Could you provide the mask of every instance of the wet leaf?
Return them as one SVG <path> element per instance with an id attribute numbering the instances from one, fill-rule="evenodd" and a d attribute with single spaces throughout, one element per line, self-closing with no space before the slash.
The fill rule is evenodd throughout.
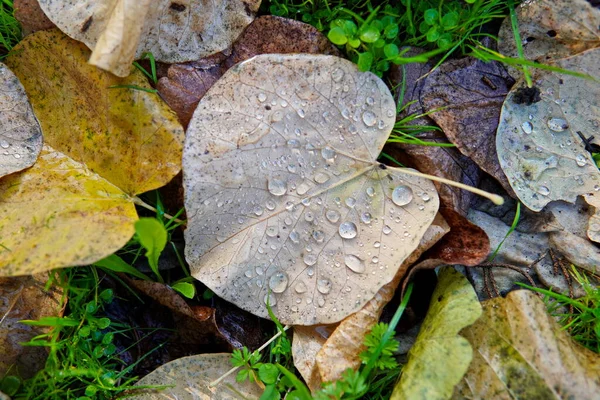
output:
<path id="1" fill-rule="evenodd" d="M 24 89 L 18 79 L 4 64 L 0 63 L 0 86 L 2 93 L 0 100 L 0 177 L 30 167 L 35 161 L 42 147 L 42 134 L 40 126 L 34 114 Z"/>
<path id="2" fill-rule="evenodd" d="M 466 375 L 455 390 L 454 398 L 467 398 L 471 397 L 503 399 L 560 398 L 595 399 L 600 390 L 600 364 L 598 355 L 576 344 L 560 326 L 547 314 L 545 304 L 532 292 L 521 290 L 510 293 L 506 298 L 496 298 L 483 303 L 483 316 L 471 326 L 461 331 L 474 348 L 473 360 Z"/>
<path id="3" fill-rule="evenodd" d="M 262 391 L 256 383 L 247 381 L 243 383 L 236 382 L 235 378 L 236 374 L 231 374 L 218 385 L 212 388 L 207 385 L 227 372 L 231 367 L 231 353 L 218 353 L 216 354 L 203 354 L 181 358 L 163 365 L 140 380 L 136 385 L 140 386 L 147 385 L 176 385 L 160 391 L 148 389 L 142 389 L 142 394 L 135 395 L 130 399 L 141 400 L 156 400 L 168 398 L 212 400 L 258 399 Z"/>
<path id="4" fill-rule="evenodd" d="M 521 3 L 516 9 L 518 28 L 522 42 L 524 57 L 529 60 L 545 63 L 557 59 L 580 53 L 591 48 L 600 47 L 600 38 L 596 32 L 600 24 L 600 11 L 592 6 L 588 0 L 538 0 Z M 510 20 L 508 17 L 500 28 L 498 48 L 502 54 L 516 58 L 518 54 Z M 522 74 L 520 70 L 509 67 L 511 75 L 519 79 Z"/>
<path id="5" fill-rule="evenodd" d="M 40 7 L 38 0 L 13 0 L 14 12 L 14 16 L 20 23 L 24 33 L 24 35 L 40 30 L 51 29 L 55 26 L 44 13 Z"/>
<path id="6" fill-rule="evenodd" d="M 360 73 L 351 62 L 332 56 L 294 55 L 260 55 L 233 67 L 212 87 L 199 104 L 188 129 L 184 154 L 184 173 L 185 203 L 189 218 L 186 233 L 186 256 L 194 275 L 220 296 L 257 315 L 267 317 L 265 303 L 268 293 L 276 316 L 285 324 L 314 324 L 335 322 L 360 309 L 385 284 L 391 280 L 402 263 L 414 250 L 437 212 L 438 198 L 431 181 L 406 175 L 402 169 L 382 167 L 375 161 L 392 127 L 395 111 L 393 100 L 385 84 L 370 73 Z"/>
<path id="7" fill-rule="evenodd" d="M 37 162 L 29 169 L 3 177 L 0 181 L 0 213 L 3 217 L 0 223 L 0 275 L 7 276 L 29 274 L 66 266 L 87 265 L 105 257 L 121 248 L 134 233 L 133 225 L 137 217 L 131 198 L 109 182 L 92 172 L 83 165 L 45 145 Z"/>
<path id="8" fill-rule="evenodd" d="M 577 196 L 596 192 L 600 187 L 600 173 L 578 132 L 587 138 L 597 132 L 600 121 L 600 83 L 568 75 L 536 70 L 532 72 L 533 83 L 541 94 L 541 100 L 530 105 L 520 104 L 515 100 L 524 84 L 518 82 L 508 96 L 503 106 L 496 141 L 500 163 L 510 183 L 520 200 L 530 209 L 538 211 L 553 200 L 563 200 L 574 203 Z M 600 58 L 600 49 L 595 49 L 557 61 L 555 65 L 561 68 L 598 75 L 598 65 Z"/>
<path id="9" fill-rule="evenodd" d="M 39 369 L 44 367 L 47 356 L 47 350 L 41 347 L 29 347 L 21 346 L 20 343 L 27 342 L 35 336 L 48 332 L 49 328 L 37 326 L 30 326 L 19 323 L 20 320 L 29 319 L 38 319 L 43 317 L 60 316 L 61 312 L 60 307 L 61 292 L 53 286 L 47 292 L 44 288 L 47 281 L 47 275 L 40 274 L 32 276 L 5 278 L 0 278 L 0 376 L 12 375 L 21 377 L 26 379 L 34 375 Z"/>
<path id="10" fill-rule="evenodd" d="M 47 146 L 35 165 L 31 169 L 0 178 L 0 212 L 3 216 L 0 225 L 0 275 L 26 274 L 62 267 L 90 264 L 107 256 L 123 246 L 133 233 L 133 224 L 137 217 L 131 196 L 164 185 L 179 171 L 183 137 L 183 131 L 175 116 L 155 94 L 129 89 L 108 89 L 113 84 L 136 84 L 144 88 L 144 79 L 138 72 L 123 81 L 86 63 L 88 51 L 80 44 L 55 31 L 40 31 L 25 38 L 6 61 L 22 81 L 43 129 Z"/>
<path id="11" fill-rule="evenodd" d="M 132 85 L 144 88 L 150 88 L 145 77 L 138 70 L 128 78 L 120 79 L 86 63 L 90 53 L 83 45 L 72 40 L 56 30 L 37 32 L 24 38 L 5 61 L 21 81 L 26 90 L 43 130 L 46 143 L 77 161 L 85 163 L 87 167 L 119 187 L 128 194 L 133 195 L 154 189 L 164 185 L 181 170 L 180 160 L 184 133 L 174 114 L 160 99 L 157 95 L 140 90 L 108 88 L 117 85 Z"/>
<path id="12" fill-rule="evenodd" d="M 494 136 L 498 123 L 501 107 L 512 81 L 501 64 L 494 62 L 486 63 L 473 58 L 464 58 L 445 63 L 433 71 L 426 79 L 420 94 L 420 101 L 426 111 L 436 111 L 429 115 L 442 129 L 448 138 L 461 153 L 469 157 L 483 170 L 491 175 L 510 191 L 510 186 L 497 160 Z"/>
<path id="13" fill-rule="evenodd" d="M 183 125 L 187 126 L 199 101 L 222 74 L 233 65 L 259 54 L 276 53 L 284 54 L 289 53 L 309 53 L 338 55 L 339 51 L 317 29 L 310 25 L 295 20 L 266 15 L 257 18 L 247 27 L 233 45 L 229 56 L 220 53 L 189 63 L 172 65 L 168 71 L 168 76 L 160 79 L 157 87 L 162 97 L 177 113 Z"/>
<path id="14" fill-rule="evenodd" d="M 144 52 L 151 52 L 157 61 L 172 63 L 191 61 L 226 49 L 252 20 L 260 4 L 260 0 L 231 0 L 224 3 L 205 0 L 196 0 L 181 2 L 166 0 L 157 1 L 105 0 L 80 1 L 74 0 L 40 0 L 40 5 L 46 14 L 67 35 L 84 43 L 93 51 L 89 63 L 112 72 L 118 76 L 127 76 L 131 70 L 131 62 L 141 57 Z"/>
<path id="15" fill-rule="evenodd" d="M 440 273 L 438 284 L 433 295 L 428 312 L 415 343 L 410 352 L 407 364 L 403 367 L 400 381 L 394 389 L 391 399 L 412 399 L 416 398 L 437 399 L 446 399 L 450 397 L 454 387 L 461 379 L 468 368 L 473 355 L 473 351 L 467 340 L 458 334 L 460 330 L 476 321 L 481 316 L 481 307 L 473 288 L 465 277 L 451 268 L 446 268 Z"/>

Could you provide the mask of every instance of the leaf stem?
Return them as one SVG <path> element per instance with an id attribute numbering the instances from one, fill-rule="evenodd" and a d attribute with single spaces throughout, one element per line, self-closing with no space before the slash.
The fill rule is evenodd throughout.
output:
<path id="1" fill-rule="evenodd" d="M 135 195 L 131 198 L 133 199 L 133 203 L 154 212 L 158 212 L 158 210 L 154 207 L 148 204 Z M 183 225 L 186 225 L 186 222 L 177 218 L 166 213 L 163 213 L 164 216 L 169 219 Z"/>

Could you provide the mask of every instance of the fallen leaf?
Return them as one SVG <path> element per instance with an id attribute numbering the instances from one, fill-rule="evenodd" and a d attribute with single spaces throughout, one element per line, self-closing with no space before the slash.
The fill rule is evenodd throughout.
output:
<path id="1" fill-rule="evenodd" d="M 188 399 L 213 400 L 251 399 L 258 399 L 263 392 L 256 383 L 247 381 L 238 384 L 235 379 L 236 374 L 231 374 L 218 385 L 214 387 L 208 387 L 210 383 L 225 374 L 231 367 L 231 353 L 218 353 L 216 354 L 203 354 L 181 358 L 165 364 L 138 381 L 137 386 L 152 385 L 174 385 L 174 387 L 169 387 L 162 390 L 140 389 L 140 393 L 129 398 L 136 400 L 158 400 L 167 398 Z"/>
<path id="2" fill-rule="evenodd" d="M 533 292 L 522 290 L 512 292 L 505 298 L 497 298 L 483 302 L 483 316 L 469 327 L 465 328 L 462 332 L 474 348 L 473 360 L 465 376 L 454 392 L 454 398 L 533 399 L 531 398 L 550 399 L 558 398 L 595 399 L 600 391 L 600 364 L 598 355 L 576 344 L 560 326 L 547 314 L 545 305 Z"/>
<path id="3" fill-rule="evenodd" d="M 496 141 L 500 163 L 512 187 L 523 204 L 534 211 L 539 211 L 552 200 L 563 200 L 574 203 L 578 195 L 593 193 L 600 188 L 600 172 L 578 133 L 581 132 L 586 138 L 596 132 L 600 123 L 600 83 L 568 75 L 539 70 L 534 70 L 531 75 L 535 86 L 541 93 L 541 101 L 530 104 L 520 104 L 515 100 L 524 83 L 518 83 L 509 94 L 503 106 Z M 597 75 L 600 49 L 596 49 L 556 61 L 555 66 L 566 69 L 590 73 Z"/>
<path id="4" fill-rule="evenodd" d="M 482 312 L 478 299 L 471 285 L 465 277 L 452 268 L 445 268 L 438 276 L 438 284 L 433 295 L 428 312 L 415 343 L 409 353 L 408 361 L 403 368 L 400 380 L 396 385 L 390 399 L 446 399 L 451 396 L 454 386 L 460 381 L 467 370 L 471 361 L 473 351 L 467 340 L 458 334 L 460 330 L 474 323 L 480 316 Z"/>
<path id="5" fill-rule="evenodd" d="M 4 64 L 0 63 L 0 86 L 2 93 L 0 100 L 0 177 L 30 167 L 35 161 L 42 147 L 42 134 L 40 126 L 34 114 L 24 89 L 18 79 Z"/>
<path id="6" fill-rule="evenodd" d="M 600 39 L 596 31 L 600 25 L 600 11 L 593 7 L 587 0 L 538 0 L 521 3 L 516 9 L 518 30 L 521 38 L 524 58 L 542 63 L 580 53 L 591 48 L 600 47 Z M 510 18 L 506 18 L 500 29 L 498 36 L 498 46 L 501 53 L 510 57 L 517 58 L 518 53 L 512 28 Z M 517 79 L 522 77 L 522 72 L 518 69 L 509 67 L 510 74 Z"/>
<path id="7" fill-rule="evenodd" d="M 83 45 L 72 40 L 56 30 L 37 32 L 24 38 L 5 61 L 23 84 L 42 127 L 46 143 L 77 161 L 84 163 L 92 170 L 119 187 L 130 196 L 163 186 L 179 172 L 184 132 L 172 111 L 154 94 L 126 88 L 108 88 L 117 85 L 131 85 L 143 88 L 150 88 L 145 77 L 138 71 L 123 80 L 86 63 L 89 52 Z"/>
<path id="8" fill-rule="evenodd" d="M 450 141 L 455 144 L 457 149 L 466 156 L 471 158 L 480 168 L 495 178 L 510 192 L 511 188 L 497 160 L 496 147 L 494 139 L 502 104 L 513 81 L 500 63 L 494 62 L 485 63 L 470 57 L 446 62 L 429 74 L 420 93 L 420 101 L 425 111 L 432 112 L 429 116 L 440 126 Z"/>
<path id="9" fill-rule="evenodd" d="M 321 389 L 323 381 L 315 358 L 335 328 L 335 325 L 323 325 L 321 326 L 294 326 L 292 346 L 292 355 L 295 367 L 299 372 L 309 388 L 313 393 Z"/>
<path id="10" fill-rule="evenodd" d="M 168 71 L 168 76 L 160 79 L 157 88 L 162 97 L 178 115 L 183 125 L 187 126 L 199 101 L 210 88 L 231 66 L 259 54 L 276 53 L 284 54 L 291 53 L 308 53 L 338 55 L 339 52 L 326 37 L 312 26 L 295 20 L 266 15 L 257 18 L 248 26 L 233 45 L 229 57 L 222 53 L 215 54 L 190 63 L 172 65 Z"/>
<path id="11" fill-rule="evenodd" d="M 39 30 L 44 30 L 53 28 L 55 26 L 44 13 L 40 7 L 38 0 L 14 0 L 13 3 L 14 11 L 14 15 L 21 25 L 24 35 L 24 36 Z"/>
<path id="12" fill-rule="evenodd" d="M 40 0 L 40 5 L 48 17 L 67 35 L 84 43 L 93 51 L 90 62 L 119 76 L 127 76 L 131 71 L 131 62 L 147 52 L 152 53 L 157 61 L 172 63 L 191 61 L 226 49 L 252 20 L 260 4 L 260 0 L 229 0 L 225 2 L 216 2 L 205 0 L 196 0 L 181 2 L 162 0 L 158 2 L 127 0 L 78 1 L 70 0 Z"/>
<path id="13" fill-rule="evenodd" d="M 406 272 L 421 255 L 448 232 L 449 228 L 445 220 L 438 214 L 433 222 L 423 236 L 417 249 L 405 260 L 392 281 L 383 286 L 367 304 L 357 312 L 347 317 L 333 330 L 315 358 L 316 364 L 322 382 L 329 382 L 341 379 L 343 372 L 349 368 L 356 369 L 361 365 L 360 353 L 366 349 L 364 345 L 364 338 L 379 320 L 384 308 L 392 299 L 400 282 L 405 276 Z"/>
<path id="14" fill-rule="evenodd" d="M 26 342 L 38 335 L 46 333 L 50 328 L 45 327 L 24 325 L 18 322 L 25 319 L 34 320 L 44 317 L 61 316 L 61 291 L 53 286 L 48 291 L 44 288 L 48 278 L 46 273 L 32 276 L 5 278 L 0 278 L 0 376 L 13 375 L 26 379 L 31 377 L 40 369 L 44 367 L 48 353 L 46 349 L 42 347 L 21 346 L 21 343 Z"/>
<path id="15" fill-rule="evenodd" d="M 438 208 L 438 195 L 431 181 L 407 175 L 412 170 L 383 167 L 375 161 L 393 125 L 395 113 L 393 100 L 385 84 L 371 73 L 360 73 L 354 63 L 332 56 L 308 55 L 259 55 L 229 70 L 209 91 L 200 102 L 188 129 L 183 159 L 185 203 L 189 218 L 186 232 L 186 256 L 194 276 L 223 298 L 259 316 L 267 317 L 265 302 L 269 299 L 277 317 L 282 323 L 305 325 L 335 322 L 358 310 L 392 279 L 405 258 L 410 255 L 433 220 Z"/>
<path id="16" fill-rule="evenodd" d="M 25 87 L 43 129 L 47 145 L 34 167 L 0 179 L 0 211 L 4 217 L 0 223 L 0 275 L 28 274 L 66 266 L 87 265 L 105 257 L 122 247 L 133 234 L 133 224 L 137 217 L 132 196 L 164 185 L 180 170 L 183 130 L 170 110 L 155 94 L 129 89 L 107 89 L 112 84 L 131 84 L 149 87 L 139 72 L 122 81 L 86 63 L 88 51 L 80 44 L 55 31 L 41 31 L 25 37 L 6 60 Z"/>

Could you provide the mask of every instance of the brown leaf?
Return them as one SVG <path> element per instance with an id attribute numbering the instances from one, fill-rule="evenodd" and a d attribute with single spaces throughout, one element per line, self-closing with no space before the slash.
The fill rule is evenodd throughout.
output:
<path id="1" fill-rule="evenodd" d="M 43 290 L 48 278 L 47 274 L 38 274 L 31 276 L 0 278 L 0 377 L 4 377 L 7 372 L 11 375 L 17 375 L 23 378 L 28 378 L 34 375 L 39 369 L 43 368 L 47 357 L 47 351 L 42 347 L 25 347 L 20 344 L 48 331 L 47 327 L 28 326 L 18 322 L 25 319 L 34 320 L 48 316 L 60 316 L 62 312 L 60 308 L 61 291 L 54 286 L 48 291 Z"/>
<path id="2" fill-rule="evenodd" d="M 25 35 L 40 30 L 52 29 L 55 26 L 47 17 L 40 7 L 38 0 L 14 0 L 14 16 L 20 23 Z"/>
<path id="3" fill-rule="evenodd" d="M 461 331 L 474 348 L 473 360 L 464 378 L 455 389 L 453 398 L 535 399 L 596 399 L 600 390 L 600 359 L 597 354 L 576 344 L 560 326 L 547 314 L 545 304 L 532 292 L 521 290 L 510 293 L 506 298 L 497 298 L 483 302 L 484 314 L 472 325 Z"/>
<path id="4" fill-rule="evenodd" d="M 232 47 L 231 53 L 228 57 L 220 53 L 189 63 L 172 65 L 169 69 L 167 77 L 160 79 L 157 88 L 161 96 L 178 115 L 182 125 L 187 126 L 198 103 L 211 86 L 217 81 L 226 70 L 237 63 L 248 59 L 258 54 L 277 53 L 306 53 L 339 55 L 337 49 L 319 32 L 313 26 L 297 21 L 274 16 L 261 16 L 253 21 L 246 29 Z"/>
<path id="5" fill-rule="evenodd" d="M 495 134 L 503 102 L 513 82 L 501 64 L 494 62 L 486 63 L 470 57 L 444 63 L 427 77 L 420 95 L 421 103 L 426 111 L 440 109 L 430 115 L 461 153 L 469 157 L 483 169 L 499 181 L 508 192 L 513 192 L 499 164 L 496 151 Z"/>

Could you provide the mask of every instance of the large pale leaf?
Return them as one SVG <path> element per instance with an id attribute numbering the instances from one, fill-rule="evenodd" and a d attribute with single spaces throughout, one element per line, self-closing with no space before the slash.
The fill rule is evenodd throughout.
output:
<path id="1" fill-rule="evenodd" d="M 575 201 L 577 196 L 596 193 L 600 188 L 600 173 L 584 144 L 578 132 L 587 137 L 597 134 L 600 121 L 600 83 L 568 75 L 538 70 L 533 72 L 534 85 L 541 91 L 541 100 L 531 104 L 518 104 L 518 94 L 524 83 L 518 83 L 509 94 L 503 106 L 498 129 L 496 143 L 500 164 L 519 199 L 530 209 L 538 211 L 551 201 L 556 200 Z M 600 49 L 593 49 L 555 62 L 558 67 L 588 73 L 600 78 Z"/>
<path id="2" fill-rule="evenodd" d="M 451 268 L 446 268 L 440 273 L 438 283 L 432 297 L 428 312 L 415 343 L 410 352 L 407 364 L 403 367 L 400 381 L 395 387 L 391 397 L 392 400 L 405 399 L 447 399 L 451 396 L 454 387 L 461 379 L 468 368 L 472 358 L 473 351 L 467 340 L 458 334 L 460 330 L 476 321 L 482 313 L 478 299 L 471 285 L 465 277 Z"/>
<path id="3" fill-rule="evenodd" d="M 92 172 L 83 165 L 45 145 L 37 162 L 29 169 L 0 178 L 0 271 L 0 275 L 24 275 L 66 266 L 85 265 L 103 258 L 119 249 L 134 233 L 133 223 L 138 218 L 131 198 L 118 188 Z"/>
<path id="4" fill-rule="evenodd" d="M 576 344 L 560 326 L 547 313 L 544 304 L 535 293 L 521 290 L 512 292 L 505 298 L 496 298 L 483 303 L 484 312 L 481 318 L 462 332 L 474 348 L 473 360 L 464 378 L 456 388 L 454 398 L 535 399 L 597 399 L 600 392 L 600 359 L 597 354 Z"/>
<path id="5" fill-rule="evenodd" d="M 83 45 L 67 37 L 57 30 L 37 32 L 24 38 L 5 61 L 21 81 L 29 97 L 43 130 L 46 143 L 77 161 L 85 163 L 87 167 L 119 187 L 128 194 L 133 195 L 157 188 L 167 183 L 179 172 L 184 131 L 173 113 L 156 94 L 125 88 L 108 88 L 115 85 L 133 85 L 149 89 L 147 81 L 139 70 L 123 80 L 86 63 L 90 53 Z"/>
<path id="6" fill-rule="evenodd" d="M 252 20 L 260 4 L 260 0 L 231 0 L 221 1 L 197 0 L 176 1 L 168 0 L 153 1 L 149 0 L 40 0 L 40 5 L 48 17 L 63 31 L 69 36 L 86 44 L 89 48 L 94 50 L 90 62 L 119 76 L 126 76 L 130 73 L 132 61 L 146 52 L 151 52 L 158 61 L 173 63 L 191 61 L 225 49 L 232 43 Z"/>
<path id="7" fill-rule="evenodd" d="M 30 166 L 34 163 L 42 147 L 42 135 L 40 126 L 34 114 L 23 87 L 17 78 L 4 64 L 0 63 L 0 88 L 2 95 L 0 99 L 0 177 L 21 170 Z"/>
<path id="8" fill-rule="evenodd" d="M 143 389 L 143 392 L 130 398 L 136 400 L 157 400 L 168 399 L 191 400 L 213 400 L 258 399 L 263 391 L 256 383 L 247 381 L 241 384 L 235 381 L 236 374 L 231 374 L 218 385 L 209 388 L 210 383 L 219 378 L 231 369 L 231 353 L 218 353 L 216 354 L 203 354 L 181 358 L 165 364 L 138 381 L 137 386 L 152 385 L 175 385 L 162 390 Z"/>
<path id="9" fill-rule="evenodd" d="M 375 161 L 394 123 L 395 107 L 389 91 L 383 82 L 370 73 L 360 73 L 352 62 L 331 56 L 299 55 L 261 55 L 244 62 L 229 70 L 209 91 L 200 102 L 188 129 L 183 161 L 186 210 L 190 216 L 186 233 L 186 256 L 194 275 L 222 297 L 259 316 L 267 316 L 265 302 L 270 291 L 270 301 L 278 318 L 286 324 L 311 324 L 336 322 L 359 309 L 374 296 L 377 290 L 392 279 L 405 258 L 416 248 L 421 237 L 433 220 L 438 207 L 438 197 L 430 181 L 405 174 L 401 169 L 385 167 Z"/>

